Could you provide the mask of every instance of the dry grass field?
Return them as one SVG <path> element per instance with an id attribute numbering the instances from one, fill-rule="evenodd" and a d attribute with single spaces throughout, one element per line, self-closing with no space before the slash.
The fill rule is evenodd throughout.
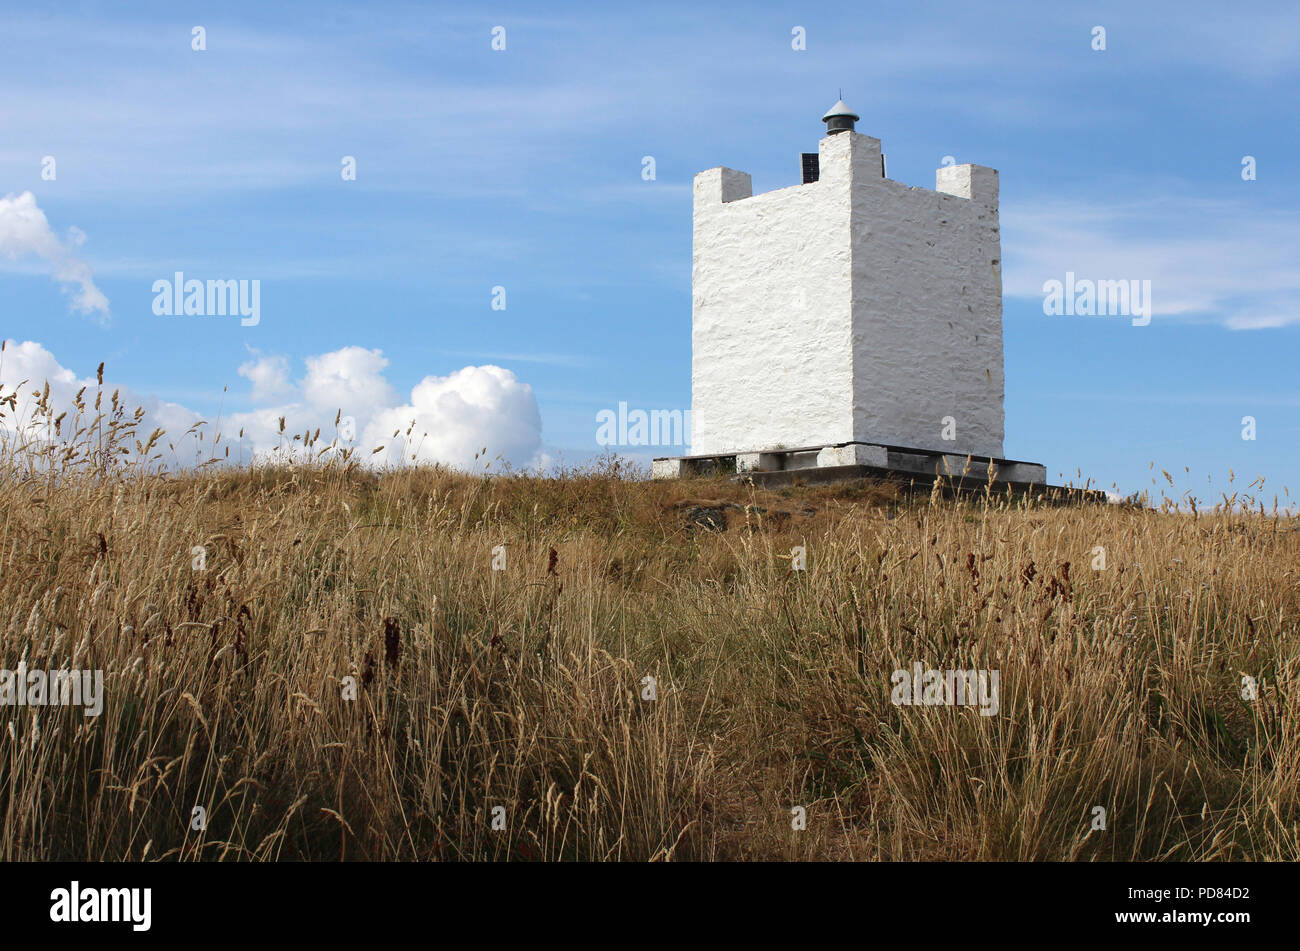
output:
<path id="1" fill-rule="evenodd" d="M 721 481 L 644 482 L 610 465 L 553 479 L 504 473 L 487 479 L 422 467 L 375 474 L 355 462 L 165 473 L 130 420 L 94 393 L 83 422 L 38 417 L 0 456 L 0 606 L 4 667 L 103 669 L 105 700 L 99 717 L 70 706 L 0 708 L 0 856 L 7 860 L 1300 860 L 1300 648 L 1300 530 L 1248 495 L 1195 516 L 1126 505 L 1045 506 L 1000 498 L 903 498 L 886 486 L 762 490 Z M 1000 709 L 891 704 L 891 672 L 915 664 L 999 671 Z M 1243 676 L 1257 684 L 1256 699 L 1243 699 Z"/>

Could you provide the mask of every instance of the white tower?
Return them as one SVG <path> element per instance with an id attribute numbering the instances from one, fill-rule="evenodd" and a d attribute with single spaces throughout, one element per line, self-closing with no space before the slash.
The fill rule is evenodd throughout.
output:
<path id="1" fill-rule="evenodd" d="M 998 172 L 970 164 L 938 168 L 934 191 L 886 179 L 880 140 L 852 131 L 856 116 L 840 101 L 825 115 L 829 134 L 820 140 L 818 154 L 804 156 L 804 183 L 753 196 L 750 174 L 720 167 L 699 173 L 694 180 L 693 285 L 692 454 L 718 456 L 847 445 L 842 461 L 878 463 L 852 450 L 851 445 L 912 448 L 953 455 L 1002 456 L 1004 435 L 1001 261 L 998 215 Z"/>

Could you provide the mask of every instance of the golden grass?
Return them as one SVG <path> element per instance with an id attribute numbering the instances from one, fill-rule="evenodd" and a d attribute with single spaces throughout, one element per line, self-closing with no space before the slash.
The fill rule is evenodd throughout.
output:
<path id="1" fill-rule="evenodd" d="M 371 475 L 352 463 L 167 475 L 141 460 L 125 469 L 106 462 L 101 445 L 62 464 L 33 465 L 9 450 L 0 466 L 0 605 L 4 666 L 104 669 L 104 713 L 88 718 L 76 707 L 0 707 L 0 856 L 6 860 L 99 859 L 697 860 L 701 859 L 1296 860 L 1300 855 L 1296 624 L 1300 611 L 1300 530 L 1245 503 L 1192 517 L 1123 506 L 1044 507 L 999 499 L 907 500 L 880 486 L 764 491 L 717 481 L 650 483 L 596 470 L 554 479 L 505 474 L 485 480 L 426 467 Z M 999 670 L 1001 711 L 892 705 L 889 674 L 919 661 L 926 666 Z M 687 522 L 697 506 L 723 509 L 722 531 Z M 1241 699 L 1243 674 L 1259 682 L 1258 700 Z M 807 830 L 791 829 L 792 807 L 807 809 Z M 793 547 L 806 548 L 807 570 L 792 570 Z M 1097 805 L 1107 809 L 1106 831 L 1090 829 Z M 1106 547 L 1107 569 L 1092 570 L 1094 546 Z M 642 700 L 645 677 L 655 677 L 658 699 Z M 495 546 L 505 546 L 505 570 L 491 570 Z M 343 678 L 355 677 L 356 699 L 343 699 Z M 206 809 L 206 829 L 192 827 L 194 807 Z"/>

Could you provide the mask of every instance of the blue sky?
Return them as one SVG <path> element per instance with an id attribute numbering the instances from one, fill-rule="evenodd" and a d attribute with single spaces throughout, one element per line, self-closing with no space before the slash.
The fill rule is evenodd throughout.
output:
<path id="1" fill-rule="evenodd" d="M 615 407 L 689 408 L 691 178 L 717 164 L 751 172 L 756 193 L 797 182 L 799 151 L 816 151 L 821 115 L 842 89 L 864 133 L 882 138 L 891 179 L 931 188 L 944 155 L 999 168 L 1002 203 L 1007 455 L 1130 493 L 1166 469 L 1202 499 L 1265 474 L 1267 490 L 1300 492 L 1300 130 L 1300 8 L 1285 4 L 974 3 L 699 5 L 206 4 L 84 3 L 40 10 L 5 3 L 0 41 L 0 197 L 31 193 L 54 238 L 0 228 L 0 337 L 40 345 L 8 360 L 88 378 L 103 359 L 109 376 L 171 420 L 221 413 L 256 428 L 287 408 L 320 419 L 331 380 L 354 392 L 371 418 L 423 399 L 411 390 L 431 376 L 437 393 L 484 393 L 493 411 L 528 414 L 522 383 L 536 395 L 543 458 L 581 460 L 596 450 L 596 412 Z M 1151 280 L 1155 317 L 1143 328 L 1120 318 L 1044 316 L 1042 284 L 1069 271 L 1091 278 Z M 180 270 L 188 277 L 260 280 L 260 322 L 155 315 L 152 284 Z M 77 312 L 85 271 L 108 307 Z M 502 444 L 529 451 L 529 420 L 504 432 Z M 510 371 L 510 380 L 454 373 L 489 363 Z M 356 157 L 356 181 L 341 179 L 342 156 Z M 1106 27 L 1106 51 L 1092 50 L 1092 28 Z M 492 50 L 492 27 L 505 26 L 506 50 Z M 1242 157 L 1255 157 L 1257 179 L 1242 180 Z M 206 50 L 191 49 L 194 25 L 206 29 Z M 506 288 L 506 310 L 491 309 L 494 286 Z M 1256 418 L 1256 440 L 1240 438 L 1246 415 Z M 641 179 L 645 155 L 656 159 L 656 180 Z M 806 50 L 791 49 L 793 27 L 806 30 Z M 55 180 L 41 178 L 45 155 L 57 160 Z"/>

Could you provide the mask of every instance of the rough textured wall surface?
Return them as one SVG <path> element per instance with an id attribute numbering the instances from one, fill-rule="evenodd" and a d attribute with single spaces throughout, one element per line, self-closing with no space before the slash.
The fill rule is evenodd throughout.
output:
<path id="1" fill-rule="evenodd" d="M 1002 456 L 1004 435 L 1002 311 L 997 172 L 971 164 L 940 169 L 936 176 L 937 191 L 911 187 L 880 177 L 879 140 L 854 135 L 851 150 L 854 170 L 852 228 L 853 294 L 854 414 L 856 439 L 953 452 Z M 954 440 L 943 439 L 946 417 L 952 417 L 947 427 Z"/>
<path id="2" fill-rule="evenodd" d="M 820 140 L 820 181 L 753 196 L 748 174 L 715 168 L 695 176 L 693 264 L 692 454 L 718 454 L 785 447 L 826 445 L 853 440 L 1001 456 L 1003 439 L 1001 305 L 996 171 L 971 165 L 938 170 L 938 193 L 882 179 L 879 141 L 854 132 Z M 955 440 L 942 439 L 945 416 L 954 417 Z"/>
<path id="3" fill-rule="evenodd" d="M 692 453 L 707 454 L 846 441 L 852 438 L 852 363 L 850 351 L 850 228 L 847 181 L 822 180 L 749 197 L 749 176 L 726 169 L 711 169 L 696 176 L 694 199 L 692 366 Z"/>

